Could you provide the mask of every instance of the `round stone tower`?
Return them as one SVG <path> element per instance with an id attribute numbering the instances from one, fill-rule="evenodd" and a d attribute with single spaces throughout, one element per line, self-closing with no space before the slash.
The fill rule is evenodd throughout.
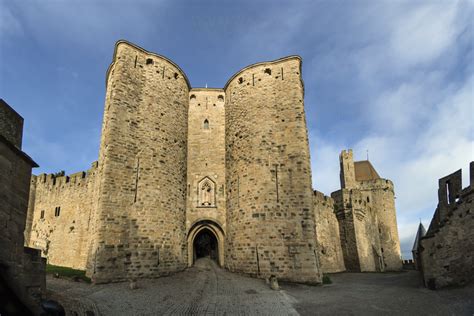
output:
<path id="1" fill-rule="evenodd" d="M 314 239 L 315 233 L 314 216 L 312 209 L 312 191 L 309 149 L 303 100 L 304 88 L 301 76 L 301 59 L 295 55 L 270 62 L 255 64 L 245 68 L 233 76 L 225 86 L 226 100 L 226 178 L 227 216 L 226 255 L 225 264 L 229 270 L 241 272 L 263 277 L 274 275 L 279 278 L 299 282 L 315 283 L 322 281 Z"/>
<path id="2" fill-rule="evenodd" d="M 186 165 L 189 83 L 181 68 L 166 58 L 149 52 L 125 41 L 119 41 L 116 45 L 113 61 L 108 71 L 106 98 L 99 161 L 100 178 L 97 211 L 93 220 L 95 224 L 89 258 L 88 272 L 95 282 L 105 282 L 132 278 L 157 276 L 184 269 L 187 264 L 185 225 L 186 195 Z"/>

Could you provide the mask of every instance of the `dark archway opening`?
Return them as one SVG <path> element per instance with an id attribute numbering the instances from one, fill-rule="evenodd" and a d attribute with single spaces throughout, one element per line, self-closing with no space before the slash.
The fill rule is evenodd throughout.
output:
<path id="1" fill-rule="evenodd" d="M 202 229 L 196 236 L 193 243 L 194 251 L 194 260 L 201 258 L 209 258 L 213 260 L 218 261 L 218 243 L 215 234 L 208 229 Z"/>

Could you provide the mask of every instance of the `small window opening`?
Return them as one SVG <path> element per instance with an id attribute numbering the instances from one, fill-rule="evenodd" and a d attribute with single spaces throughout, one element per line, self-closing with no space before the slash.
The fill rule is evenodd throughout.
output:
<path id="1" fill-rule="evenodd" d="M 243 79 L 241 76 L 238 80 L 239 84 L 242 84 L 243 83 Z"/>
<path id="2" fill-rule="evenodd" d="M 61 216 L 60 215 L 60 207 L 56 207 L 55 210 L 55 217 Z"/>
<path id="3" fill-rule="evenodd" d="M 205 130 L 206 129 L 209 129 L 209 123 L 208 119 L 205 119 L 204 122 L 203 126 Z"/>
<path id="4" fill-rule="evenodd" d="M 370 199 L 367 195 L 367 202 L 370 202 Z"/>
<path id="5" fill-rule="evenodd" d="M 271 75 L 271 69 L 270 68 L 266 68 L 264 71 L 265 74 Z"/>
<path id="6" fill-rule="evenodd" d="M 447 203 L 450 204 L 451 197 L 450 188 L 451 190 L 451 185 L 449 181 L 447 181 L 446 184 L 446 191 Z"/>
<path id="7" fill-rule="evenodd" d="M 223 103 L 224 99 L 223 95 L 219 95 L 218 97 L 218 101 L 222 101 Z"/>
<path id="8" fill-rule="evenodd" d="M 154 62 L 153 61 L 151 58 L 148 58 L 146 61 L 146 65 L 153 65 Z"/>
<path id="9" fill-rule="evenodd" d="M 41 210 L 40 217 L 40 219 L 44 219 L 44 217 L 45 211 L 43 210 Z"/>
<path id="10" fill-rule="evenodd" d="M 174 73 L 174 79 L 178 79 L 179 76 L 178 73 Z"/>
<path id="11" fill-rule="evenodd" d="M 196 99 L 196 97 L 193 93 L 190 97 L 190 100 Z"/>

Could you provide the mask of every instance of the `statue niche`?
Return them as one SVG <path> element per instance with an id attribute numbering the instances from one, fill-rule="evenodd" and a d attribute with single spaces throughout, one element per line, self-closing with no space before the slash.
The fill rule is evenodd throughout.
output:
<path id="1" fill-rule="evenodd" d="M 215 207 L 215 184 L 209 177 L 205 177 L 199 182 L 198 187 L 198 206 L 201 207 Z"/>

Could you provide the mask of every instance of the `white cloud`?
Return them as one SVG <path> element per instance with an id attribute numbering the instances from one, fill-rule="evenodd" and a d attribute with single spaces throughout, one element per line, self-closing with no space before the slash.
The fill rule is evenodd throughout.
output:
<path id="1" fill-rule="evenodd" d="M 424 5 L 417 7 L 411 7 L 412 10 L 407 10 L 396 19 L 394 21 L 393 29 L 390 40 L 390 45 L 395 58 L 399 65 L 411 66 L 421 64 L 429 63 L 439 56 L 446 50 L 452 47 L 459 30 L 456 22 L 457 12 L 459 8 L 456 1 L 449 2 L 444 1 L 429 3 L 425 1 Z"/>
<path id="2" fill-rule="evenodd" d="M 344 60 L 344 64 L 353 64 L 358 71 L 351 76 L 360 80 L 355 84 L 366 97 L 367 103 L 360 104 L 359 117 L 353 117 L 354 122 L 361 120 L 359 139 L 346 145 L 353 148 L 356 160 L 364 159 L 368 148 L 371 161 L 381 176 L 393 180 L 397 197 L 396 204 L 402 250 L 407 255 L 421 217 L 427 227 L 437 204 L 437 191 L 438 179 L 463 167 L 463 185 L 468 186 L 468 163 L 474 159 L 474 77 L 458 77 L 454 81 L 452 69 L 459 62 L 465 48 L 458 40 L 461 33 L 466 29 L 472 31 L 466 12 L 473 12 L 470 3 L 460 9 L 461 2 L 448 3 L 440 1 L 435 4 L 422 3 L 410 3 L 410 11 L 402 10 L 403 6 L 397 8 L 368 23 L 367 28 L 379 30 L 385 37 L 372 33 L 370 40 L 362 38 L 360 43 L 367 43 L 347 53 L 349 60 Z M 339 177 L 338 154 L 344 147 L 330 139 L 312 132 L 312 169 L 315 188 L 329 194 Z M 342 124 L 337 133 L 344 135 L 346 129 Z M 314 69 L 323 69 L 316 59 Z M 360 29 L 353 33 L 362 33 Z M 462 74 L 457 70 L 457 77 Z"/>
<path id="3" fill-rule="evenodd" d="M 309 137 L 311 154 L 311 166 L 313 181 L 313 188 L 328 195 L 332 192 L 337 190 L 340 188 L 339 173 L 339 153 L 345 147 L 327 141 L 317 136 L 317 133 L 310 133 Z"/>

